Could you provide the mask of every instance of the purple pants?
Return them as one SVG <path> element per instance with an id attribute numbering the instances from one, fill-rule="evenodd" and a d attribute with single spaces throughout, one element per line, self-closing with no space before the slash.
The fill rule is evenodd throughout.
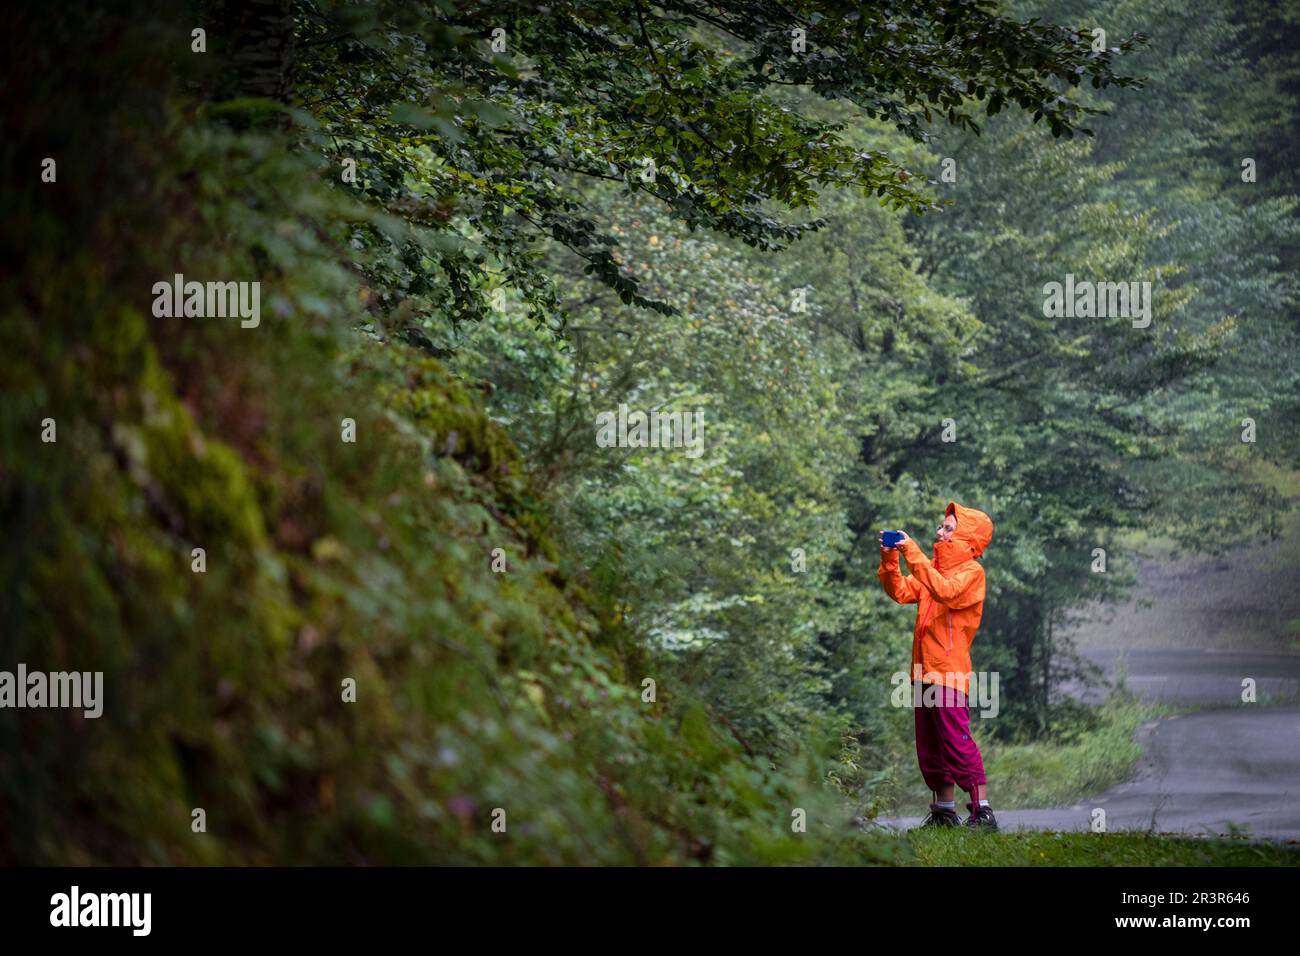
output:
<path id="1" fill-rule="evenodd" d="M 968 702 L 964 694 L 949 687 L 922 685 L 922 705 L 914 707 L 916 744 L 920 768 L 929 789 L 937 791 L 946 785 L 955 784 L 974 797 L 975 787 L 987 783 L 980 751 L 971 736 Z"/>

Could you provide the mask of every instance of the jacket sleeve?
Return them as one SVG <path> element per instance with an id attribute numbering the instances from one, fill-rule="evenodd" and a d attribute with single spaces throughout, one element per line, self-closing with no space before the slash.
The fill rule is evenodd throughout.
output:
<path id="1" fill-rule="evenodd" d="M 878 577 L 886 594 L 899 604 L 918 603 L 921 587 L 912 576 L 903 576 L 900 572 L 898 548 L 893 549 L 881 549 L 880 564 L 878 570 Z"/>
<path id="2" fill-rule="evenodd" d="M 915 542 L 909 539 L 902 546 L 903 555 L 907 558 L 911 578 L 931 594 L 937 602 L 952 609 L 960 609 L 980 603 L 985 598 L 985 575 L 983 567 L 976 562 L 970 562 L 948 577 L 936 569 Z"/>

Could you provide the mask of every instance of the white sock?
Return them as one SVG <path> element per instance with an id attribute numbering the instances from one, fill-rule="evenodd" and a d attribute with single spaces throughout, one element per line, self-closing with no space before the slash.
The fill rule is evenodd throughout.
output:
<path id="1" fill-rule="evenodd" d="M 942 808 L 951 809 L 955 809 L 955 800 L 951 800 L 949 801 L 936 801 L 936 805 Z"/>
<path id="2" fill-rule="evenodd" d="M 982 807 L 989 807 L 989 802 L 985 799 L 981 799 L 978 804 Z"/>

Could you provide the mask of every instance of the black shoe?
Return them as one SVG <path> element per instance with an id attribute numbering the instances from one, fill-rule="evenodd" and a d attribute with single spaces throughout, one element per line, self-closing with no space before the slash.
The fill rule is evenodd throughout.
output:
<path id="1" fill-rule="evenodd" d="M 988 806 L 977 806 L 970 803 L 966 805 L 971 812 L 964 826 L 974 830 L 998 831 L 998 826 L 995 816 Z"/>
<path id="2" fill-rule="evenodd" d="M 956 827 L 962 825 L 962 820 L 954 809 L 943 807 L 931 802 L 930 812 L 923 823 L 913 829 L 948 827 Z"/>

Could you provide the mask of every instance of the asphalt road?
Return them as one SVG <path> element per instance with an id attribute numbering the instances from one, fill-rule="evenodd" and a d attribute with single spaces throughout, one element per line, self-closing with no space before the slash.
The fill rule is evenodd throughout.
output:
<path id="1" fill-rule="evenodd" d="M 1108 649 L 1083 649 L 1083 656 L 1098 664 L 1112 680 L 1119 665 L 1125 669 L 1127 686 L 1138 696 L 1171 704 L 1211 708 L 1235 706 L 1241 701 L 1245 679 L 1253 680 L 1256 700 L 1260 704 L 1300 704 L 1300 653 L 1268 650 L 1199 648 L 1171 649 L 1139 649 L 1119 651 Z M 1095 687 L 1087 690 L 1067 686 L 1067 691 L 1089 702 L 1099 702 L 1105 691 Z"/>
<path id="2" fill-rule="evenodd" d="M 1106 831 L 1140 830 L 1189 835 L 1233 835 L 1234 826 L 1251 838 L 1300 842 L 1300 708 L 1242 708 L 1171 716 L 1141 727 L 1137 734 L 1145 752 L 1131 780 L 1065 808 L 1022 810 L 994 809 L 1002 830 L 1088 831 L 1097 808 L 1103 810 Z M 922 822 L 917 818 L 880 818 L 880 825 L 905 829 Z"/>

